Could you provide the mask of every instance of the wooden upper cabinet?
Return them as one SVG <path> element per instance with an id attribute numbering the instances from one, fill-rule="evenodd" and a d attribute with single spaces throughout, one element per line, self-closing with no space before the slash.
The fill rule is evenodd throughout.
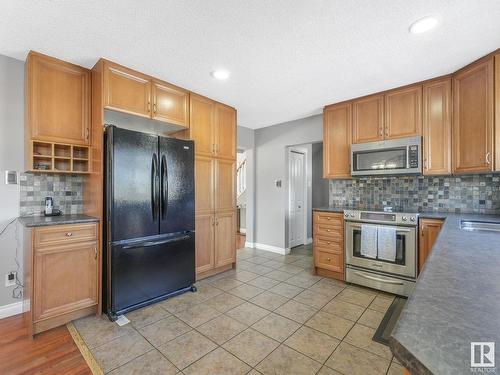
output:
<path id="1" fill-rule="evenodd" d="M 451 78 L 445 78 L 427 83 L 423 85 L 423 171 L 424 175 L 436 175 L 451 174 L 451 138 L 452 116 L 452 89 Z"/>
<path id="2" fill-rule="evenodd" d="M 216 210 L 231 210 L 236 208 L 236 160 L 230 160 L 216 159 L 216 185 L 215 190 L 216 194 L 215 201 L 215 206 Z"/>
<path id="3" fill-rule="evenodd" d="M 104 65 L 104 104 L 105 108 L 111 109 L 144 117 L 151 117 L 151 81 L 149 77 L 140 73 L 105 60 Z"/>
<path id="4" fill-rule="evenodd" d="M 353 136 L 352 143 L 360 143 L 383 140 L 384 136 L 384 95 L 380 94 L 362 98 L 352 102 L 352 124 Z"/>
<path id="5" fill-rule="evenodd" d="M 189 127 L 189 93 L 188 91 L 162 81 L 154 80 L 152 82 L 153 109 L 152 118 L 161 121 L 186 127 Z"/>
<path id="6" fill-rule="evenodd" d="M 215 107 L 215 120 L 216 124 L 215 133 L 215 150 L 216 156 L 221 158 L 236 159 L 236 112 L 234 108 L 221 104 L 217 103 Z"/>
<path id="7" fill-rule="evenodd" d="M 453 76 L 453 144 L 454 148 L 453 169 L 454 173 L 486 172 L 493 170 L 493 118 L 494 104 L 493 57 L 470 65 Z"/>
<path id="8" fill-rule="evenodd" d="M 214 156 L 215 152 L 215 102 L 211 100 L 195 94 L 190 94 L 190 130 L 191 138 L 195 143 L 195 151 L 197 155 Z"/>
<path id="9" fill-rule="evenodd" d="M 385 131 L 384 133 L 385 139 L 391 139 L 422 135 L 422 86 L 418 85 L 394 90 L 390 91 L 385 94 Z"/>
<path id="10" fill-rule="evenodd" d="M 236 214 L 235 210 L 224 212 L 218 212 L 215 218 L 215 267 L 219 267 L 233 263 L 236 261 Z"/>
<path id="11" fill-rule="evenodd" d="M 422 270 L 425 262 L 432 249 L 441 229 L 443 224 L 443 220 L 431 219 L 421 219 L 419 224 L 420 230 L 419 250 L 418 257 L 418 272 L 420 273 Z"/>
<path id="12" fill-rule="evenodd" d="M 90 71 L 82 67 L 40 54 L 31 51 L 27 60 L 27 90 L 26 94 L 27 116 L 27 136 L 33 140 L 86 145 L 90 143 L 91 87 L 91 75 Z"/>
<path id="13" fill-rule="evenodd" d="M 323 118 L 324 124 L 323 131 L 324 149 L 323 154 L 324 162 L 323 160 L 324 178 L 332 179 L 339 178 L 350 178 L 350 151 L 352 128 L 351 124 L 352 118 L 352 107 L 350 103 L 334 105 L 325 108 Z"/>

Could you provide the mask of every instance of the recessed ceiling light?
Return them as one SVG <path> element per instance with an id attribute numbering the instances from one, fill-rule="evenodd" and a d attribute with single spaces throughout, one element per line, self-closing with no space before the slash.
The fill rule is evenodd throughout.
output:
<path id="1" fill-rule="evenodd" d="M 230 72 L 226 70 L 222 69 L 218 69 L 211 72 L 212 77 L 219 80 L 225 80 L 229 78 L 230 74 Z"/>
<path id="2" fill-rule="evenodd" d="M 416 21 L 410 25 L 409 31 L 414 34 L 417 34 L 426 32 L 436 27 L 438 23 L 438 20 L 434 17 L 429 16 Z"/>

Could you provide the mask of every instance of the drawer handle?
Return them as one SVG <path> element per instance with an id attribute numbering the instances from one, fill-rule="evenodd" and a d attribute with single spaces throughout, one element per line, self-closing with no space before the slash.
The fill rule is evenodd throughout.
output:
<path id="1" fill-rule="evenodd" d="M 331 232 L 331 230 L 329 229 L 327 229 L 327 232 Z"/>
<path id="2" fill-rule="evenodd" d="M 331 219 L 331 217 L 326 217 L 328 218 L 326 219 L 330 221 Z"/>
<path id="3" fill-rule="evenodd" d="M 71 232 L 67 232 L 66 235 L 66 237 L 70 237 L 74 234 Z"/>
<path id="4" fill-rule="evenodd" d="M 332 243 L 329 241 L 326 243 L 329 245 Z"/>
<path id="5" fill-rule="evenodd" d="M 331 258 L 328 257 L 327 260 L 329 263 L 331 260 Z"/>
<path id="6" fill-rule="evenodd" d="M 97 259 L 98 251 L 97 252 L 97 247 L 94 247 L 94 259 Z"/>

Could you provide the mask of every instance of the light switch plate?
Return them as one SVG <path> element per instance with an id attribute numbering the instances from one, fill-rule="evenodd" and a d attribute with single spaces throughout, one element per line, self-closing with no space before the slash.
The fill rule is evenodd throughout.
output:
<path id="1" fill-rule="evenodd" d="M 7 170 L 5 172 L 5 184 L 10 185 L 17 185 L 18 183 L 18 176 L 17 171 L 13 171 Z"/>

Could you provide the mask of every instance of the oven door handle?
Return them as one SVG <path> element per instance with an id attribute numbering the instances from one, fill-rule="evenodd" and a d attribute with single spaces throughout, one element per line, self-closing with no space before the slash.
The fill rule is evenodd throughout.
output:
<path id="1" fill-rule="evenodd" d="M 405 233 L 413 231 L 411 229 L 407 229 L 395 228 L 396 230 L 396 232 L 403 232 Z M 354 224 L 350 223 L 346 224 L 350 227 L 360 229 L 362 228 L 362 225 Z"/>
<path id="2" fill-rule="evenodd" d="M 389 284 L 400 285 L 404 285 L 404 283 L 396 281 L 381 279 L 376 277 L 370 276 L 364 274 L 359 272 L 355 272 L 355 274 L 361 277 L 372 280 Z"/>

